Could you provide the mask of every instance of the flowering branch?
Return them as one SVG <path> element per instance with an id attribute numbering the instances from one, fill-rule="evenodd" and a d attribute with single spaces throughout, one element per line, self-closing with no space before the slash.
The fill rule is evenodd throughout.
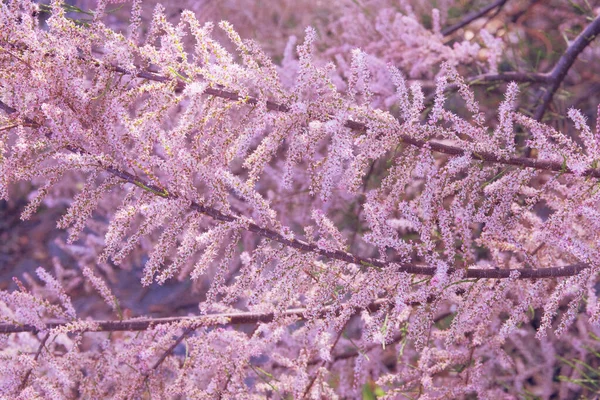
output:
<path id="1" fill-rule="evenodd" d="M 182 322 L 189 322 L 192 330 L 201 327 L 212 326 L 266 323 L 272 322 L 277 318 L 296 317 L 304 320 L 307 309 L 303 308 L 297 308 L 278 313 L 271 312 L 267 313 L 257 313 L 251 312 L 211 314 L 201 316 L 187 317 L 143 318 L 138 319 L 114 321 L 112 320 L 103 320 L 93 321 L 81 332 L 108 332 L 131 331 L 143 331 L 161 324 L 170 324 Z M 38 333 L 42 330 L 32 325 L 26 324 L 21 325 L 0 323 L 0 334 L 6 334 L 24 332 Z M 372 303 L 365 308 L 373 312 L 377 310 L 388 301 L 384 299 Z M 67 326 L 69 323 L 59 322 L 47 323 L 43 331 L 54 329 Z M 321 309 L 321 314 L 325 315 L 334 308 L 328 306 Z"/>
<path id="2" fill-rule="evenodd" d="M 544 97 L 543 103 L 536 111 L 534 118 L 539 121 L 555 92 L 578 55 L 594 38 L 600 31 L 600 17 L 597 17 L 575 40 L 549 74 L 511 72 L 500 74 L 487 74 L 476 76 L 470 79 L 469 83 L 477 85 L 486 82 L 505 81 L 544 83 L 552 83 L 551 87 Z M 504 165 L 509 165 L 570 174 L 576 173 L 571 168 L 567 167 L 561 162 L 525 157 L 504 157 L 488 152 L 471 153 L 471 159 Z M 399 133 L 399 139 L 404 143 L 420 148 L 428 148 L 436 152 L 449 155 L 460 156 L 465 154 L 465 150 L 459 147 L 443 144 L 433 141 L 424 141 Z M 204 90 L 204 94 L 234 101 L 243 101 L 248 105 L 259 105 L 259 99 L 251 96 L 241 97 L 238 93 L 221 88 L 208 87 Z M 159 82 L 169 82 L 173 79 L 149 71 L 140 71 L 134 75 L 139 78 Z M 288 106 L 271 101 L 266 101 L 266 108 L 270 111 L 287 112 L 291 111 Z M 366 133 L 367 129 L 365 124 L 351 120 L 347 120 L 344 126 L 359 132 Z M 580 175 L 600 178 L 600 168 L 587 168 Z M 130 72 L 119 66 L 108 66 L 111 70 L 124 74 L 130 74 Z M 184 90 L 186 83 L 177 79 L 175 90 Z M 0 107 L 9 114 L 17 111 L 0 102 Z M 95 65 L 104 65 L 98 60 L 94 60 Z M 448 85 L 449 90 L 457 85 Z"/>
<path id="3" fill-rule="evenodd" d="M 145 380 L 147 380 L 151 373 L 151 371 L 156 371 L 164 361 L 175 349 L 183 340 L 188 335 L 195 330 L 198 326 L 194 324 L 184 329 L 184 330 L 177 338 L 167 350 L 163 352 L 163 353 L 148 372 L 145 377 Z"/>
<path id="4" fill-rule="evenodd" d="M 404 263 L 386 262 L 371 258 L 361 257 L 345 251 L 325 249 L 298 239 L 287 237 L 273 230 L 262 227 L 252 222 L 246 224 L 245 229 L 262 237 L 275 241 L 304 252 L 310 252 L 332 259 L 368 267 L 383 268 L 393 266 L 400 272 L 431 276 L 436 274 L 437 268 L 417 265 L 413 263 Z M 551 278 L 575 275 L 590 266 L 582 263 L 565 266 L 536 269 L 465 269 L 466 278 L 506 279 L 510 277 L 511 271 L 519 271 L 519 279 Z M 566 173 L 574 173 L 563 164 L 550 161 L 519 157 L 505 159 L 491 152 L 471 153 L 471 158 L 476 160 L 548 170 Z M 99 164 L 98 167 L 125 181 L 163 198 L 175 200 L 179 196 L 167 192 L 164 188 L 157 186 L 127 172 L 112 167 Z M 420 148 L 428 148 L 432 150 L 451 155 L 463 155 L 465 151 L 459 148 L 438 143 L 425 141 L 402 135 L 402 141 Z M 224 213 L 215 208 L 192 202 L 190 207 L 200 213 L 222 222 L 233 222 L 241 218 L 238 216 Z M 359 131 L 366 131 L 366 125 L 354 121 L 348 120 L 345 125 L 350 128 Z M 586 176 L 600 177 L 600 169 L 588 169 L 582 173 Z M 0 101 L 0 108 L 10 114 L 17 111 L 13 108 Z M 238 95 L 230 92 L 219 91 L 215 93 L 232 97 Z M 85 152 L 85 150 L 73 147 L 68 147 L 71 152 Z M 456 269 L 452 268 L 447 272 L 452 273 Z M 274 103 L 273 107 L 282 107 Z"/>
<path id="5" fill-rule="evenodd" d="M 475 160 L 504 165 L 510 165 L 541 170 L 545 170 L 569 174 L 577 173 L 561 162 L 525 157 L 504 157 L 488 152 L 471 153 L 471 158 Z M 544 83 L 550 81 L 552 75 L 520 73 L 507 73 L 505 74 L 481 75 L 473 78 L 473 82 L 511 81 Z M 410 136 L 399 133 L 398 137 L 404 143 L 420 148 L 428 148 L 433 151 L 444 154 L 458 156 L 465 155 L 465 150 L 459 147 L 444 144 L 433 141 L 420 140 Z M 234 101 L 245 100 L 247 104 L 253 105 L 258 104 L 259 100 L 251 96 L 243 98 L 237 93 L 218 88 L 207 88 L 204 93 L 210 95 Z M 135 75 L 140 78 L 161 82 L 166 82 L 172 79 L 150 72 L 140 72 Z M 365 124 L 351 120 L 346 120 L 345 126 L 358 132 L 366 133 L 367 129 Z M 266 106 L 269 111 L 289 112 L 289 106 L 268 101 Z M 580 175 L 600 178 L 600 168 L 587 168 Z M 182 89 L 186 84 L 181 81 L 177 81 L 177 88 Z M 129 73 L 120 67 L 114 67 L 114 70 L 123 73 Z"/>
<path id="6" fill-rule="evenodd" d="M 37 361 L 43 350 L 47 341 L 49 338 L 50 334 L 48 333 L 44 335 L 44 336 L 40 342 L 38 349 L 34 357 L 34 361 Z M 22 380 L 20 387 L 23 389 L 26 387 L 33 369 L 29 369 L 26 373 Z"/>
<path id="7" fill-rule="evenodd" d="M 503 47 L 516 36 L 480 29 L 480 40 L 446 41 L 441 33 L 451 34 L 480 17 L 523 6 L 499 0 L 441 32 L 444 8 L 430 10 L 433 30 L 419 22 L 428 4 L 398 6 L 391 1 L 345 4 L 318 24 L 328 34 L 319 41 L 316 29 L 307 29 L 301 45 L 294 39 L 302 35 L 257 19 L 260 28 L 290 38 L 282 58 L 252 40 L 243 39 L 251 22 L 239 25 L 233 9 L 219 25 L 237 51 L 232 52 L 212 35 L 214 15 L 182 11 L 177 22 L 158 4 L 148 29 L 142 26 L 142 1 L 134 0 L 129 28 L 112 28 L 102 1 L 92 19 L 81 24 L 61 0 L 51 0 L 48 19 L 39 19 L 40 5 L 29 0 L 0 3 L 0 110 L 0 152 L 0 197 L 7 200 L 15 182 L 40 183 L 20 217 L 27 220 L 43 202 L 73 200 L 57 226 L 70 234 L 60 248 L 73 256 L 91 285 L 120 318 L 96 321 L 88 311 L 78 317 L 69 295 L 80 296 L 81 274 L 54 261 L 56 279 L 42 266 L 36 271 L 43 284 L 24 274 L 28 287 L 16 280 L 18 291 L 0 290 L 2 353 L 12 361 L 0 364 L 0 375 L 6 377 L 0 398 L 124 398 L 301 397 L 313 398 L 360 397 L 361 387 L 394 399 L 413 389 L 430 398 L 498 397 L 499 381 L 517 386 L 540 366 L 510 372 L 515 347 L 530 352 L 529 360 L 545 359 L 544 370 L 556 371 L 553 359 L 559 333 L 571 338 L 575 322 L 581 344 L 586 326 L 599 325 L 600 307 L 597 297 L 600 219 L 600 126 L 591 129 L 589 111 L 568 110 L 571 123 L 555 129 L 518 111 L 520 81 L 555 90 L 591 36 L 577 38 L 550 73 L 497 72 L 504 63 Z M 118 298 L 132 293 L 130 285 L 115 285 L 116 294 L 91 270 L 94 265 L 115 283 L 131 267 L 146 286 L 177 278 L 199 295 L 197 316 L 123 320 Z M 479 103 L 469 86 L 510 81 L 493 120 L 489 102 Z M 554 336 L 540 343 L 543 357 L 524 338 L 545 335 L 556 327 Z M 526 145 L 537 150 L 537 159 L 521 155 L 523 131 L 529 135 Z M 543 397 L 551 397 L 556 375 L 532 380 L 549 383 Z M 436 88 L 430 112 L 422 86 Z M 542 311 L 539 328 L 526 323 Z M 392 364 L 383 359 L 394 351 L 399 356 Z M 458 71 L 482 71 L 468 79 Z M 446 97 L 454 89 L 460 96 Z"/>
<path id="8" fill-rule="evenodd" d="M 333 356 L 330 360 L 322 360 L 321 365 L 316 367 L 310 380 L 303 394 L 302 399 L 307 398 L 308 394 L 309 394 L 311 389 L 319 376 L 321 368 L 330 369 L 332 365 L 336 360 Z M 349 319 L 339 331 L 336 336 L 336 338 L 333 343 L 330 351 L 333 351 L 336 347 L 346 328 L 350 320 Z"/>

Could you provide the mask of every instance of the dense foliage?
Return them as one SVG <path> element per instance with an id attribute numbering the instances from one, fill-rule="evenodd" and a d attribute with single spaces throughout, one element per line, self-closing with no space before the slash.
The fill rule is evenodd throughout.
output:
<path id="1" fill-rule="evenodd" d="M 330 2 L 302 1 L 255 2 L 223 1 L 190 2 L 188 11 L 135 0 L 124 8 L 101 1 L 95 6 L 11 0 L 0 3 L 0 198 L 29 197 L 21 219 L 68 204 L 57 226 L 69 234 L 57 242 L 64 255 L 0 287 L 0 396 L 8 398 L 456 398 L 569 398 L 589 395 L 599 387 L 600 307 L 597 297 L 600 262 L 600 126 L 590 127 L 597 114 L 599 47 L 593 40 L 600 31 L 600 8 L 591 2 L 447 1 L 432 2 L 371 0 Z M 198 306 L 190 314 L 132 315 L 114 293 L 121 270 L 140 277 L 139 292 L 156 291 L 174 281 L 186 286 Z M 82 306 L 80 300 L 106 303 L 104 311 Z M 29 194 L 24 182 L 36 185 Z"/>

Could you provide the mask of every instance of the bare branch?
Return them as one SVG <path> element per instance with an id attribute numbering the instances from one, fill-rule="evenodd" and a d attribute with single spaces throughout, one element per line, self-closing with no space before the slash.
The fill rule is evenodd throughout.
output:
<path id="1" fill-rule="evenodd" d="M 597 16 L 569 46 L 554 67 L 550 74 L 549 73 L 551 85 L 547 90 L 542 99 L 542 103 L 538 107 L 535 112 L 533 118 L 538 121 L 541 121 L 547 108 L 552 100 L 555 93 L 558 89 L 578 56 L 595 38 L 600 32 L 600 16 Z"/>
<path id="2" fill-rule="evenodd" d="M 448 36 L 479 18 L 485 15 L 492 10 L 497 8 L 500 9 L 503 7 L 508 0 L 498 0 L 479 10 L 469 14 L 459 22 L 453 25 L 442 30 L 441 32 L 443 36 Z"/>
<path id="3" fill-rule="evenodd" d="M 159 367 L 164 361 L 173 351 L 181 342 L 185 337 L 196 329 L 196 325 L 192 325 L 186 328 L 185 328 L 183 332 L 165 352 L 161 356 L 155 363 L 152 368 L 145 376 L 145 381 L 149 378 L 152 371 L 156 371 Z"/>

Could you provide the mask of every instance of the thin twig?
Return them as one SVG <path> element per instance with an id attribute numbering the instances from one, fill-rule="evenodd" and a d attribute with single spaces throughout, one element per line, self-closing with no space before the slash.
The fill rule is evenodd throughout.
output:
<path id="1" fill-rule="evenodd" d="M 5 52 L 7 53 L 14 58 L 22 63 L 26 66 L 27 66 L 29 70 L 33 70 L 32 66 L 27 62 L 16 55 L 14 54 L 10 51 L 2 47 L 0 47 L 0 50 Z"/>
<path id="2" fill-rule="evenodd" d="M 37 361 L 42 351 L 45 346 L 45 344 L 48 339 L 50 335 L 48 332 L 42 339 L 39 346 L 37 351 L 34 357 L 34 361 Z M 20 388 L 22 391 L 26 388 L 28 381 L 33 370 L 33 368 L 30 368 L 26 373 L 21 383 Z"/>
<path id="3" fill-rule="evenodd" d="M 216 399 L 220 400 L 222 399 L 224 394 L 225 394 L 232 379 L 234 372 L 228 373 L 227 379 L 222 389 L 218 391 L 218 398 Z M 247 336 L 250 338 L 252 338 L 254 334 L 255 334 L 259 327 L 258 323 Z M 249 361 L 248 364 L 253 369 L 252 365 Z"/>
<path id="4" fill-rule="evenodd" d="M 152 372 L 158 370 L 159 367 L 164 361 L 174 350 L 181 342 L 187 335 L 194 331 L 198 327 L 195 325 L 191 325 L 185 328 L 183 332 L 166 351 L 164 351 L 160 358 L 159 358 L 152 367 L 150 372 L 149 370 L 145 375 L 145 380 L 148 380 Z"/>
<path id="5" fill-rule="evenodd" d="M 210 314 L 201 316 L 189 317 L 145 318 L 130 320 L 102 320 L 94 321 L 90 326 L 81 332 L 106 332 L 129 331 L 143 331 L 161 324 L 166 324 L 179 323 L 187 321 L 196 329 L 200 327 L 245 324 L 268 323 L 273 321 L 277 318 L 294 317 L 304 319 L 304 315 L 307 309 L 303 308 L 291 309 L 284 312 L 276 314 L 272 312 L 266 313 L 243 312 L 239 313 L 232 313 Z M 37 327 L 27 324 L 20 325 L 10 324 L 0 324 L 0 334 L 4 334 L 26 332 L 38 333 L 40 331 Z M 63 322 L 52 322 L 46 324 L 44 331 L 66 326 L 69 323 Z M 369 305 L 368 310 L 375 311 L 387 301 L 383 299 L 374 302 Z M 319 315 L 325 315 L 332 311 L 332 307 L 326 306 L 320 311 Z"/>
<path id="6" fill-rule="evenodd" d="M 373 344 L 364 349 L 365 350 L 354 349 L 347 351 L 342 352 L 332 356 L 332 360 L 334 363 L 338 361 L 356 357 L 363 354 L 366 354 L 375 349 L 380 348 L 383 344 Z M 405 338 L 407 336 L 403 333 L 396 333 L 389 342 L 386 342 L 386 346 L 390 346 L 396 344 Z M 453 314 L 452 312 L 446 312 L 441 314 L 433 320 L 433 325 Z M 308 363 L 310 365 L 318 364 L 319 360 L 315 359 Z M 409 304 L 413 306 L 417 304 Z"/>
<path id="7" fill-rule="evenodd" d="M 510 71 L 512 72 L 506 72 L 499 74 L 482 74 L 467 79 L 467 83 L 470 85 L 483 85 L 484 83 L 501 81 L 506 82 L 537 83 L 548 83 L 551 79 L 548 74 Z M 454 86 L 452 85 L 448 85 L 448 89 Z"/>
<path id="8" fill-rule="evenodd" d="M 319 369 L 327 365 L 327 369 L 330 369 L 333 364 L 335 360 L 333 358 L 328 361 L 323 360 L 320 367 L 317 367 L 313 376 L 312 377 L 303 394 L 303 398 L 306 398 L 315 382 L 319 375 Z M 332 345 L 331 350 L 332 351 L 334 350 L 348 324 L 351 319 L 348 319 L 338 333 L 334 342 Z"/>
<path id="9" fill-rule="evenodd" d="M 502 8 L 508 0 L 498 0 L 479 10 L 469 14 L 459 22 L 453 25 L 442 30 L 441 32 L 443 36 L 448 36 L 479 18 L 483 16 L 492 10 L 496 8 Z"/>
<path id="10" fill-rule="evenodd" d="M 482 86 L 497 82 L 513 82 L 539 84 L 545 84 L 550 82 L 550 74 L 519 72 L 514 71 L 512 72 L 506 72 L 499 74 L 483 74 L 474 76 L 466 79 L 466 83 L 471 86 Z M 435 99 L 436 94 L 434 91 L 425 98 L 424 103 L 428 108 L 432 104 Z M 445 89 L 446 92 L 455 91 L 459 88 L 458 84 L 452 83 L 447 85 Z"/>

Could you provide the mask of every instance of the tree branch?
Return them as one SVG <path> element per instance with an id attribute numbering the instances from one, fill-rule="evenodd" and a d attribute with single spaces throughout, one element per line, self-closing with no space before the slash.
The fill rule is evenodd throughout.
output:
<path id="1" fill-rule="evenodd" d="M 277 318 L 282 318 L 295 316 L 303 320 L 307 309 L 303 308 L 290 309 L 282 313 L 258 313 L 250 312 L 232 313 L 210 314 L 201 316 L 187 317 L 145 318 L 130 320 L 104 320 L 92 321 L 96 328 L 84 330 L 80 332 L 106 332 L 129 331 L 143 331 L 161 324 L 177 323 L 185 321 L 190 321 L 190 327 L 196 329 L 200 327 L 245 324 L 268 323 L 273 321 Z M 21 325 L 9 324 L 0 324 L 0 334 L 5 334 L 25 332 L 40 333 L 39 329 L 32 325 L 26 324 Z M 382 299 L 373 302 L 367 308 L 372 312 L 376 311 L 388 300 Z M 66 326 L 69 323 L 63 322 L 46 323 L 45 331 Z M 319 315 L 325 315 L 332 310 L 332 306 L 326 306 L 320 311 Z"/>
<path id="2" fill-rule="evenodd" d="M 260 226 L 254 223 L 248 223 L 245 229 L 258 235 L 304 252 L 310 252 L 328 258 L 369 267 L 382 268 L 393 266 L 400 272 L 431 276 L 435 275 L 437 268 L 417 265 L 413 263 L 402 263 L 386 262 L 371 258 L 360 257 L 351 253 L 340 250 L 333 251 L 320 248 L 316 245 L 294 238 L 288 238 L 277 232 Z M 587 264 L 580 263 L 567 266 L 536 269 L 465 269 L 465 278 L 505 279 L 509 277 L 511 272 L 517 270 L 520 274 L 519 279 L 532 279 L 561 277 L 574 275 L 589 267 Z M 141 187 L 146 186 L 155 194 L 167 199 L 176 199 L 177 195 L 164 193 L 164 189 L 145 182 L 129 173 L 107 168 L 108 171 L 137 186 Z M 233 222 L 241 217 L 223 213 L 217 209 L 192 202 L 191 208 L 218 221 L 227 222 Z M 456 272 L 455 268 L 450 268 L 449 273 Z M 533 162 L 538 160 L 529 159 Z"/>
<path id="3" fill-rule="evenodd" d="M 181 342 L 185 337 L 196 329 L 196 325 L 192 325 L 184 329 L 183 333 L 179 336 L 169 348 L 165 351 L 163 353 L 160 358 L 156 361 L 151 370 L 146 373 L 144 379 L 147 380 L 150 376 L 152 372 L 158 370 L 159 367 L 164 361 L 173 351 Z"/>
<path id="4" fill-rule="evenodd" d="M 562 161 L 543 160 L 526 157 L 513 157 L 505 158 L 489 152 L 480 152 L 471 154 L 472 159 L 487 162 L 531 168 L 571 174 L 575 173 L 571 168 L 565 167 Z M 464 155 L 465 150 L 459 147 L 442 144 L 434 141 L 426 141 L 417 139 L 399 132 L 398 138 L 404 143 L 421 148 L 426 147 L 435 152 L 457 156 Z M 509 73 L 497 75 L 482 75 L 475 78 L 492 81 L 497 80 L 504 80 L 507 76 L 511 80 L 526 82 L 546 82 L 549 78 L 544 74 Z M 237 93 L 221 89 L 207 88 L 203 93 L 235 101 L 245 100 L 247 104 L 253 105 L 259 103 L 259 99 L 252 97 L 241 98 Z M 166 82 L 172 79 L 149 72 L 141 72 L 135 75 L 140 78 L 161 82 Z M 365 133 L 367 129 L 367 124 L 351 120 L 346 120 L 345 126 L 358 132 Z M 285 105 L 267 101 L 267 109 L 273 111 L 288 112 L 290 108 Z M 600 178 L 600 169 L 588 168 L 581 175 Z M 128 74 L 125 70 L 119 67 L 112 67 L 115 71 Z M 185 82 L 177 81 L 177 88 L 185 88 Z"/>
<path id="5" fill-rule="evenodd" d="M 551 84 L 547 91 L 542 98 L 542 102 L 535 111 L 533 119 L 541 121 L 547 108 L 552 100 L 555 93 L 558 89 L 565 78 L 569 70 L 578 56 L 595 38 L 600 32 L 600 16 L 597 16 L 580 34 L 568 47 L 554 67 L 549 76 Z"/>
<path id="6" fill-rule="evenodd" d="M 484 74 L 475 76 L 467 79 L 467 83 L 470 85 L 483 85 L 484 83 L 501 81 L 504 82 L 512 82 L 510 81 L 525 83 L 546 83 L 550 81 L 550 77 L 548 74 L 534 73 L 510 71 L 512 72 L 506 72 L 499 74 Z M 450 88 L 456 87 L 458 85 L 452 84 L 447 86 Z"/>
<path id="7" fill-rule="evenodd" d="M 252 222 L 246 224 L 245 230 L 304 252 L 310 252 L 328 258 L 368 267 L 383 268 L 394 266 L 397 271 L 429 276 L 435 275 L 437 268 L 408 263 L 386 262 L 371 258 L 362 257 L 340 250 L 327 250 L 298 239 L 287 237 L 273 230 L 264 228 Z M 505 279 L 510 276 L 511 271 L 519 271 L 519 279 L 531 279 L 561 277 L 574 275 L 590 267 L 586 264 L 581 263 L 567 266 L 536 269 L 465 269 L 465 278 Z M 565 172 L 566 168 L 561 164 L 548 161 L 526 158 L 513 158 L 503 159 L 491 153 L 483 152 L 470 154 L 474 160 L 479 160 L 497 162 L 512 165 Z M 163 188 L 147 182 L 127 172 L 99 163 L 98 167 L 124 180 L 156 195 L 168 199 L 178 199 L 178 195 L 169 193 Z M 427 142 L 403 135 L 405 142 L 421 148 L 426 146 L 433 150 L 452 155 L 464 155 L 464 149 L 433 142 Z M 226 214 L 215 208 L 192 202 L 190 207 L 200 213 L 222 222 L 232 222 L 240 219 L 238 215 Z M 366 125 L 354 121 L 348 120 L 345 125 L 351 129 L 366 130 Z M 584 175 L 600 177 L 600 169 L 585 170 Z M 16 110 L 0 101 L 0 107 L 8 113 L 14 113 Z M 88 153 L 80 148 L 68 147 L 69 151 L 77 153 Z M 456 272 L 455 268 L 450 268 L 449 273 Z M 36 122 L 28 120 L 32 124 Z"/>
<path id="8" fill-rule="evenodd" d="M 453 25 L 442 30 L 441 32 L 443 36 L 448 36 L 479 18 L 483 16 L 492 10 L 496 8 L 501 9 L 505 4 L 509 0 L 498 0 L 489 5 L 477 11 L 471 13 L 466 16 L 459 22 Z"/>
<path id="9" fill-rule="evenodd" d="M 327 361 L 323 360 L 320 367 L 317 367 L 315 371 L 303 393 L 302 399 L 306 399 L 309 393 L 319 375 L 319 369 L 326 366 L 326 369 L 330 369 L 335 360 L 333 357 L 331 360 Z M 333 352 L 343 333 L 349 323 L 350 319 L 348 319 L 338 333 L 334 342 L 331 347 L 330 351 Z"/>
<path id="10" fill-rule="evenodd" d="M 466 78 L 466 83 L 471 86 L 482 86 L 490 84 L 488 83 L 501 82 L 509 82 L 530 83 L 545 84 L 551 82 L 549 74 L 510 71 L 498 74 L 481 74 L 470 78 Z M 427 107 L 431 106 L 435 98 L 436 95 L 435 90 L 425 98 L 424 103 Z M 456 91 L 459 86 L 455 83 L 451 83 L 446 86 L 446 91 Z"/>
<path id="11" fill-rule="evenodd" d="M 33 360 L 36 361 L 38 360 L 45 345 L 49 337 L 49 333 L 47 333 L 42 339 Z M 29 380 L 29 378 L 33 370 L 33 368 L 29 368 L 22 380 L 20 387 L 20 390 L 24 390 L 26 387 Z"/>

